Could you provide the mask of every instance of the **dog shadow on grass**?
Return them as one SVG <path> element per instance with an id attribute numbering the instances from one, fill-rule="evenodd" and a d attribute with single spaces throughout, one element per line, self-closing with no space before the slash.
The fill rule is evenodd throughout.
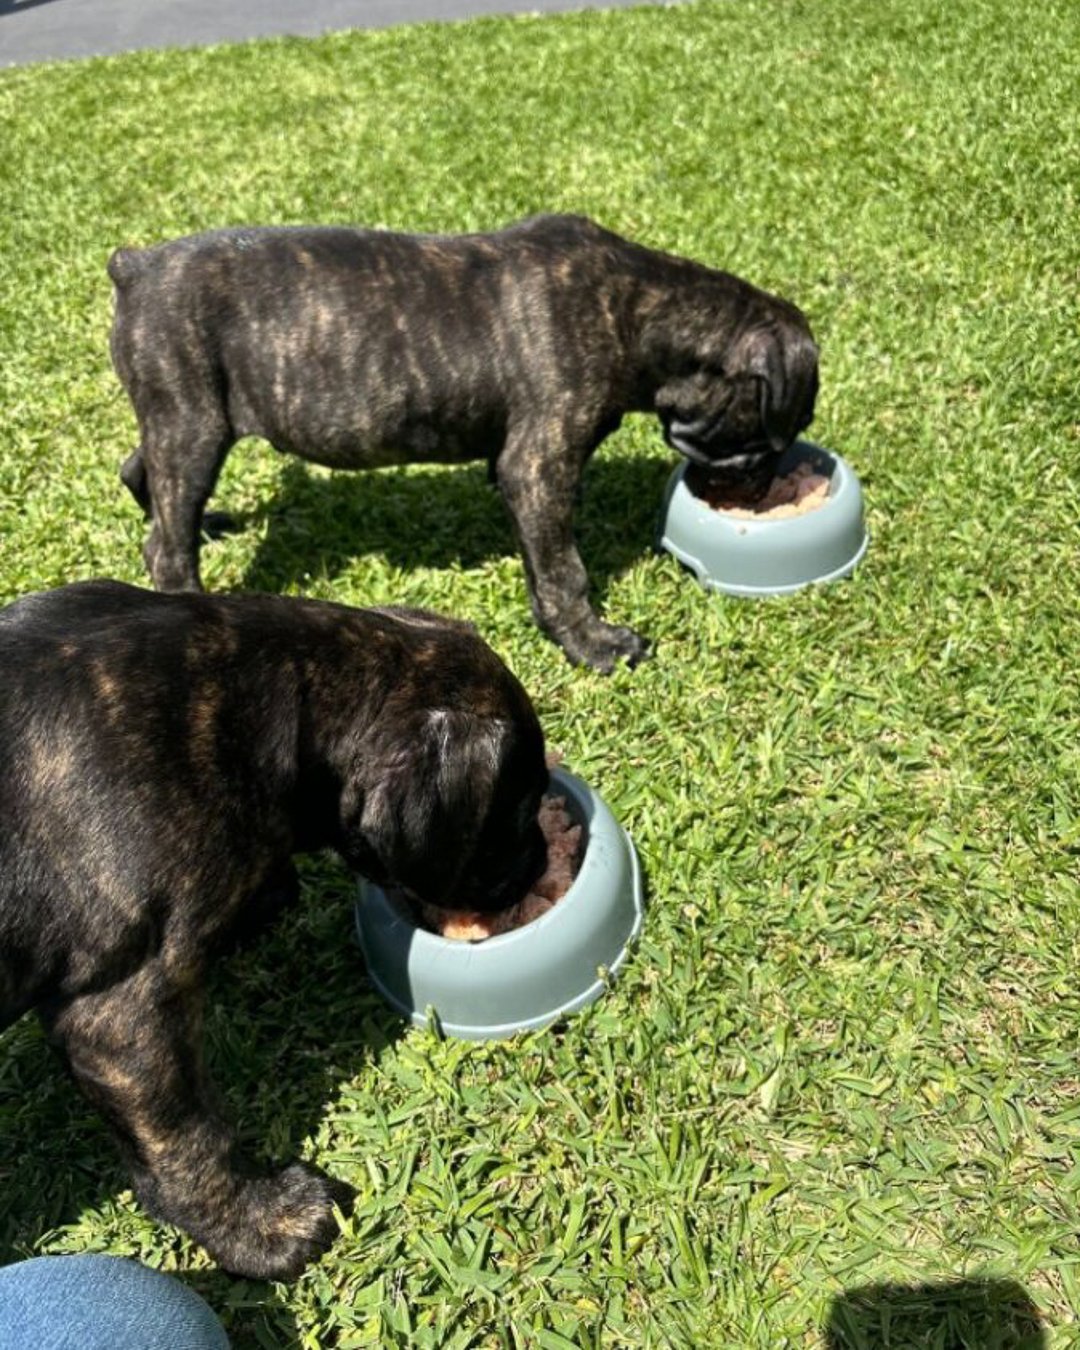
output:
<path id="1" fill-rule="evenodd" d="M 1009 1279 L 966 1279 L 908 1285 L 883 1283 L 848 1290 L 834 1298 L 824 1336 L 824 1350 L 982 1350 L 1046 1350 L 1048 1343 L 1037 1309 L 1022 1285 Z"/>
<path id="2" fill-rule="evenodd" d="M 328 477 L 311 475 L 303 464 L 292 459 L 284 466 L 282 487 L 273 499 L 239 522 L 242 528 L 267 520 L 267 529 L 243 580 L 244 589 L 277 592 L 314 576 L 334 580 L 360 555 L 381 555 L 394 567 L 473 568 L 490 559 L 519 553 L 511 520 L 482 463 L 449 467 L 432 466 L 336 473 Z M 612 582 L 651 549 L 670 463 L 664 456 L 604 457 L 602 450 L 586 468 L 579 505 L 575 511 L 575 531 L 596 602 L 601 603 Z"/>
<path id="3" fill-rule="evenodd" d="M 268 929 L 216 963 L 207 991 L 207 1064 L 226 1116 L 238 1126 L 243 1155 L 273 1169 L 299 1157 L 304 1140 L 315 1135 L 342 1082 L 360 1074 L 405 1032 L 405 1023 L 384 1004 L 368 982 L 352 923 L 353 880 L 336 859 L 300 859 L 301 902 Z M 41 1245 L 48 1251 L 104 1250 L 139 1256 L 148 1240 L 142 1210 L 112 1200 L 131 1183 L 102 1119 L 88 1106 L 46 1044 L 35 1019 L 28 1018 L 8 1030 L 0 1041 L 0 1265 L 21 1260 L 59 1227 L 68 1230 Z M 215 1268 L 179 1269 L 176 1278 L 199 1293 L 223 1321 L 234 1350 L 257 1346 L 299 1350 L 302 1343 L 294 1316 L 272 1284 L 235 1278 Z M 157 1225 L 149 1236 L 156 1252 L 180 1250 L 176 1230 Z M 327 1170 L 349 1180 L 329 1159 Z"/>

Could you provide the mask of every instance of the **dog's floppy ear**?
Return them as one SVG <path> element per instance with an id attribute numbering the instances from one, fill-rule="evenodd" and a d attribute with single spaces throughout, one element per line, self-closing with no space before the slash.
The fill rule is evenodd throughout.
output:
<path id="1" fill-rule="evenodd" d="M 811 422 L 818 386 L 818 349 L 808 332 L 782 319 L 777 322 L 755 327 L 747 332 L 739 345 L 738 369 L 759 379 L 761 424 L 773 450 L 778 453 L 788 448 L 799 434 Z"/>
<path id="2" fill-rule="evenodd" d="M 405 887 L 433 905 L 451 896 L 472 853 L 487 815 L 511 727 L 508 721 L 461 711 L 435 708 L 418 711 L 409 727 L 395 737 L 393 747 L 381 761 L 365 796 L 358 829 L 386 882 Z"/>

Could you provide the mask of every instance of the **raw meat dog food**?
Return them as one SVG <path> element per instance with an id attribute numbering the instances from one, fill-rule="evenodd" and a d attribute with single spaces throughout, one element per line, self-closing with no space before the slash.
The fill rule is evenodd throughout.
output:
<path id="1" fill-rule="evenodd" d="M 550 910 L 567 892 L 580 867 L 582 826 L 573 824 L 565 808 L 565 797 L 547 797 L 541 803 L 538 819 L 548 844 L 548 868 L 522 900 L 506 909 L 490 913 L 449 912 L 426 904 L 414 907 L 420 926 L 452 940 L 477 942 L 528 924 Z"/>
<path id="2" fill-rule="evenodd" d="M 790 473 L 774 479 L 763 497 L 755 503 L 731 499 L 729 488 L 711 490 L 707 481 L 700 485 L 694 484 L 693 491 L 714 509 L 742 519 L 784 519 L 805 514 L 822 506 L 828 497 L 830 478 L 817 472 L 812 464 L 804 462 L 795 467 Z"/>

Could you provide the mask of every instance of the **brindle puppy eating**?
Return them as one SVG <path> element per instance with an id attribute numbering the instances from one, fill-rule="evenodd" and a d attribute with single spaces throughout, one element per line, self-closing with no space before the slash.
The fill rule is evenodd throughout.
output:
<path id="1" fill-rule="evenodd" d="M 798 308 L 724 272 L 636 245 L 583 218 L 543 215 L 495 233 L 442 237 L 332 227 L 227 229 L 112 255 L 108 268 L 117 290 L 112 359 L 136 412 L 141 441 L 120 474 L 152 522 L 144 557 L 157 590 L 199 590 L 198 549 L 203 513 L 231 445 L 251 434 L 318 464 L 356 469 L 403 462 L 487 459 L 518 531 L 535 619 L 573 660 L 607 671 L 621 658 L 638 661 L 648 645 L 632 630 L 603 623 L 590 605 L 586 571 L 573 538 L 572 515 L 584 463 L 629 411 L 656 411 L 670 446 L 720 477 L 768 482 L 779 455 L 812 420 L 817 384 L 817 348 Z"/>
<path id="2" fill-rule="evenodd" d="M 292 1278 L 337 1232 L 331 1206 L 347 1200 L 348 1188 L 299 1162 L 272 1176 L 258 1176 L 236 1156 L 236 1134 L 220 1115 L 202 1062 L 200 1020 L 204 977 L 213 952 L 241 928 L 268 918 L 298 890 L 292 854 L 331 846 L 358 872 L 447 908 L 501 909 L 518 898 L 543 870 L 547 853 L 536 815 L 548 781 L 541 729 L 521 684 L 470 628 L 420 610 L 367 610 L 271 596 L 166 596 L 103 580 L 30 595 L 0 612 L 0 1028 L 34 1007 L 81 1088 L 110 1123 L 130 1164 L 138 1196 L 150 1212 L 187 1230 L 229 1271 L 257 1278 Z"/>

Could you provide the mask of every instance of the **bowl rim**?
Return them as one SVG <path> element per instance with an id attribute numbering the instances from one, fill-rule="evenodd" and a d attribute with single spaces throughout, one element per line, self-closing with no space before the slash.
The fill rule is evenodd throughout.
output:
<path id="1" fill-rule="evenodd" d="M 579 822 L 586 826 L 586 847 L 578 875 L 564 897 L 551 910 L 525 925 L 477 943 L 444 938 L 416 926 L 390 902 L 384 890 L 365 878 L 360 878 L 360 893 L 353 911 L 355 926 L 370 981 L 387 1003 L 416 1026 L 425 1027 L 434 1019 L 446 1034 L 467 1039 L 496 1039 L 548 1026 L 595 1001 L 623 965 L 643 927 L 645 909 L 641 865 L 628 834 L 599 794 L 582 780 L 558 766 L 551 771 L 553 795 L 565 794 L 574 804 Z M 518 942 L 545 926 L 553 932 L 564 926 L 558 919 L 567 913 L 567 902 L 574 898 L 572 911 L 588 900 L 590 885 L 578 886 L 586 870 L 592 838 L 590 824 L 601 809 L 609 819 L 622 843 L 629 866 L 633 922 L 615 958 L 597 969 L 597 977 L 570 999 L 538 1014 L 504 1022 L 455 1022 L 444 1019 L 430 1004 L 423 1008 L 403 998 L 382 980 L 379 965 L 370 959 L 360 910 L 371 891 L 381 896 L 390 917 L 383 930 L 392 942 L 409 942 L 410 964 L 414 954 L 421 969 L 433 962 L 443 964 L 448 961 L 469 966 L 482 979 L 484 965 L 494 965 L 512 942 Z M 594 862 L 590 871 L 603 864 Z"/>
<path id="2" fill-rule="evenodd" d="M 829 492 L 824 502 L 813 510 L 799 515 L 782 517 L 756 516 L 736 516 L 732 512 L 712 506 L 696 494 L 685 480 L 691 464 L 684 460 L 674 468 L 662 516 L 665 522 L 675 494 L 679 491 L 700 514 L 700 518 L 713 523 L 713 528 L 725 529 L 742 538 L 752 531 L 798 528 L 809 533 L 815 530 L 819 521 L 824 521 L 840 507 L 844 498 L 850 495 L 858 483 L 854 470 L 841 455 L 814 442 L 798 439 L 785 454 L 784 459 L 794 458 L 797 453 L 814 456 L 818 461 L 827 460 L 831 465 Z"/>
<path id="3" fill-rule="evenodd" d="M 714 508 L 693 493 L 684 480 L 689 466 L 685 461 L 673 467 L 663 499 L 655 544 L 691 571 L 704 589 L 738 598 L 751 599 L 789 596 L 813 585 L 825 584 L 850 575 L 864 558 L 870 542 L 860 480 L 851 465 L 837 452 L 800 438 L 785 454 L 796 464 L 810 455 L 829 460 L 833 466 L 830 494 L 819 508 L 800 515 L 776 519 L 739 517 Z M 734 565 L 737 557 L 753 558 L 755 550 L 775 547 L 812 554 L 820 548 L 832 551 L 839 538 L 851 536 L 851 555 L 822 571 L 812 567 L 786 581 L 748 581 L 729 579 L 742 574 Z M 714 550 L 721 549 L 733 565 L 732 573 L 715 565 Z"/>

